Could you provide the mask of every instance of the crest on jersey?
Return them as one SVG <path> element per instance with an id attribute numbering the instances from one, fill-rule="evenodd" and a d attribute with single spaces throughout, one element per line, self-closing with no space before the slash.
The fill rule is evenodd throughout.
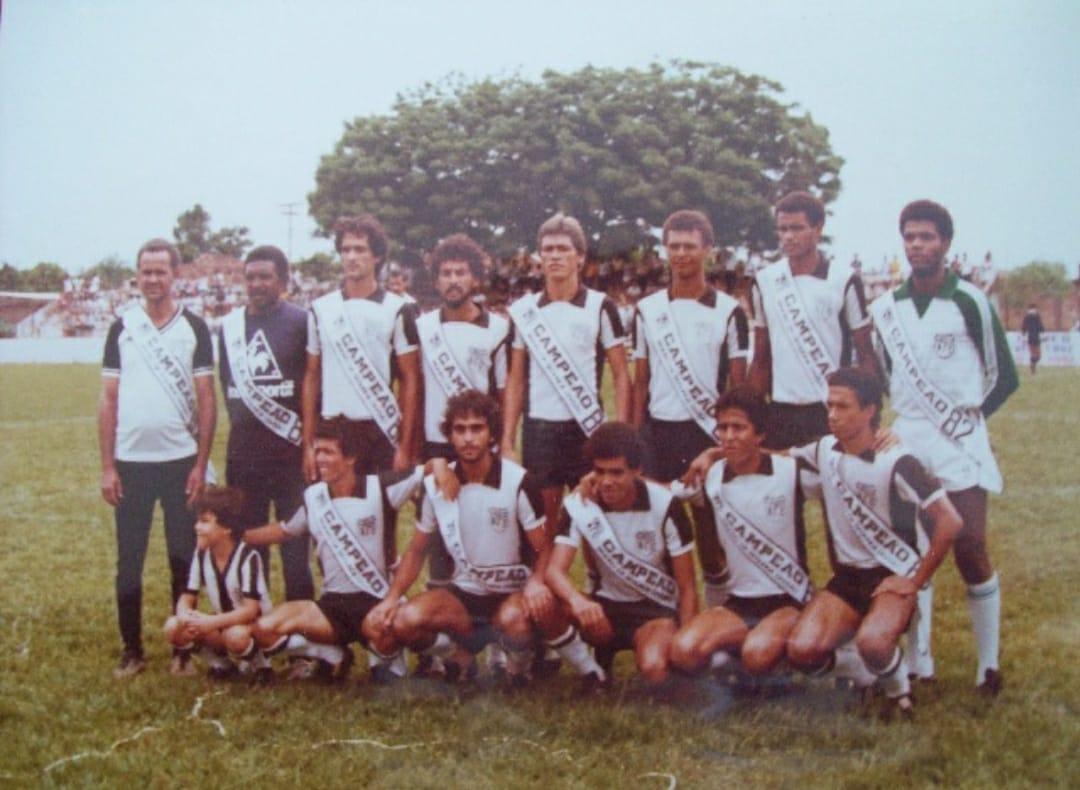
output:
<path id="1" fill-rule="evenodd" d="M 656 551 L 657 543 L 657 534 L 653 531 L 639 531 L 635 533 L 635 545 L 639 552 L 648 553 L 652 553 Z"/>
<path id="2" fill-rule="evenodd" d="M 358 523 L 359 534 L 364 537 L 369 537 L 374 535 L 376 530 L 376 516 L 368 516 L 361 519 Z"/>
<path id="3" fill-rule="evenodd" d="M 874 485 L 869 483 L 864 483 L 856 482 L 854 488 L 857 496 L 866 506 L 873 507 L 875 503 L 875 496 L 876 490 Z"/>
<path id="4" fill-rule="evenodd" d="M 656 324 L 661 327 L 666 327 L 669 322 L 669 318 L 667 313 L 661 313 L 656 319 Z"/>
<path id="5" fill-rule="evenodd" d="M 466 366 L 481 376 L 487 371 L 488 361 L 488 356 L 484 349 L 479 347 L 468 347 Z"/>
<path id="6" fill-rule="evenodd" d="M 955 352 L 956 340 L 954 335 L 950 333 L 935 334 L 933 347 L 935 352 L 940 359 L 947 359 L 952 357 Z"/>
<path id="7" fill-rule="evenodd" d="M 495 532 L 501 533 L 505 531 L 510 523 L 510 513 L 508 508 L 502 507 L 489 507 L 488 510 L 490 525 Z"/>
<path id="8" fill-rule="evenodd" d="M 594 518 L 587 522 L 586 526 L 586 530 L 591 534 L 597 532 L 601 527 L 599 520 Z"/>
<path id="9" fill-rule="evenodd" d="M 277 381 L 282 379 L 282 374 L 267 338 L 263 330 L 259 328 L 248 342 L 246 352 L 248 369 L 253 381 Z"/>
<path id="10" fill-rule="evenodd" d="M 575 322 L 571 324 L 571 333 L 574 344 L 583 347 L 588 347 L 592 342 L 593 338 L 592 333 L 588 325 L 580 322 Z"/>
<path id="11" fill-rule="evenodd" d="M 785 497 L 781 495 L 766 496 L 764 500 L 766 507 L 766 513 L 769 518 L 778 518 L 783 517 L 786 513 L 786 508 Z"/>

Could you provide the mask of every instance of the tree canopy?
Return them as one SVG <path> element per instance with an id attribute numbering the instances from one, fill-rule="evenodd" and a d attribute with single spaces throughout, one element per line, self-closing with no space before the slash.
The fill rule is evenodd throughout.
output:
<path id="1" fill-rule="evenodd" d="M 191 262 L 201 254 L 209 252 L 217 252 L 239 258 L 252 243 L 248 237 L 249 229 L 243 226 L 224 227 L 216 231 L 211 231 L 210 222 L 212 216 L 197 202 L 193 207 L 179 215 L 173 233 L 183 261 Z"/>
<path id="2" fill-rule="evenodd" d="M 1021 308 L 1044 297 L 1059 298 L 1069 294 L 1072 287 L 1069 281 L 1064 264 L 1044 261 L 1033 261 L 1004 274 L 1001 287 L 1001 296 L 1006 305 L 1011 308 Z"/>
<path id="3" fill-rule="evenodd" d="M 349 122 L 333 152 L 322 157 L 308 206 L 322 233 L 328 235 L 337 216 L 368 211 L 378 216 L 398 244 L 409 249 L 426 249 L 451 232 L 466 232 L 498 255 L 532 243 L 539 224 L 558 209 L 574 215 L 584 223 L 596 255 L 603 257 L 647 241 L 649 231 L 679 207 L 705 210 L 716 228 L 718 244 L 764 251 L 776 246 L 770 207 L 785 192 L 806 188 L 829 202 L 837 197 L 842 159 L 832 153 L 827 130 L 784 100 L 779 83 L 715 64 L 675 61 L 642 69 L 585 68 L 572 73 L 545 72 L 537 83 L 516 77 L 468 82 L 454 77 L 398 97 L 390 115 L 361 117 Z"/>
<path id="4" fill-rule="evenodd" d="M 83 273 L 83 277 L 88 278 L 98 277 L 103 288 L 111 289 L 120 287 L 135 275 L 135 270 L 127 263 L 114 254 L 101 260 Z"/>

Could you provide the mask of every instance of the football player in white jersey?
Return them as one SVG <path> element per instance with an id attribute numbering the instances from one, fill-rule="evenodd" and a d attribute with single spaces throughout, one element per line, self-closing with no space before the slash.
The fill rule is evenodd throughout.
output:
<path id="1" fill-rule="evenodd" d="M 923 199 L 908 204 L 901 212 L 899 226 L 912 275 L 907 282 L 876 300 L 871 310 L 889 386 L 890 404 L 898 416 L 891 427 L 930 472 L 939 478 L 965 525 L 954 546 L 955 563 L 966 585 L 978 656 L 975 682 L 981 693 L 993 696 L 1003 687 L 999 659 L 1001 592 L 987 549 L 988 492 L 1000 493 L 1004 484 L 991 448 L 986 421 L 1019 386 L 1015 364 L 998 317 L 984 293 L 949 270 L 945 262 L 954 231 L 951 214 L 941 205 Z M 920 594 L 919 616 L 921 659 L 911 667 L 918 677 L 933 676 L 933 664 L 929 656 L 930 591 Z"/>
<path id="2" fill-rule="evenodd" d="M 911 714 L 910 679 L 899 642 L 915 612 L 917 592 L 927 583 L 946 556 L 963 523 L 938 482 L 901 446 L 880 453 L 873 450 L 882 407 L 882 389 L 876 377 L 856 368 L 844 368 L 829 375 L 828 416 L 832 435 L 791 451 L 817 473 L 820 493 L 825 509 L 833 576 L 803 610 L 789 637 L 786 656 L 793 666 L 812 673 L 829 671 L 835 660 L 834 650 L 854 636 L 856 647 L 867 667 L 881 678 L 882 687 L 901 713 Z M 916 518 L 919 513 L 931 539 L 922 555 L 917 549 Z"/>
<path id="3" fill-rule="evenodd" d="M 753 284 L 751 298 L 754 351 L 748 381 L 771 399 L 771 423 L 765 446 L 776 450 L 806 443 L 828 432 L 825 402 L 827 387 L 824 379 L 828 372 L 853 363 L 872 373 L 875 366 L 870 324 L 861 277 L 850 266 L 826 259 L 819 249 L 825 220 L 824 204 L 807 192 L 794 192 L 781 199 L 775 206 L 776 228 L 784 258 L 758 271 Z"/>
<path id="4" fill-rule="evenodd" d="M 396 640 L 417 651 L 431 651 L 447 659 L 448 678 L 470 675 L 473 655 L 494 639 L 508 652 L 508 671 L 513 682 L 523 682 L 540 636 L 580 673 L 600 672 L 587 647 L 568 622 L 543 580 L 552 544 L 546 532 L 539 486 L 530 474 L 512 460 L 499 458 L 496 449 L 501 427 L 497 403 L 489 396 L 472 389 L 449 398 L 442 427 L 456 458 L 452 465 L 461 486 L 454 502 L 428 488 L 416 529 L 385 599 L 371 614 L 393 630 Z M 455 563 L 449 585 L 425 591 L 402 604 L 403 596 L 417 579 L 426 552 L 437 543 Z"/>
<path id="5" fill-rule="evenodd" d="M 639 673 L 649 685 L 662 683 L 669 675 L 671 642 L 679 625 L 689 623 L 697 612 L 692 531 L 684 509 L 667 488 L 641 477 L 643 443 L 631 425 L 619 422 L 603 424 L 586 442 L 585 453 L 591 467 L 596 502 L 586 501 L 578 491 L 565 498 L 546 580 L 588 642 L 596 647 L 598 662 L 608 679 L 615 651 L 633 649 Z M 579 549 L 583 550 L 592 583 L 589 593 L 580 592 L 570 579 L 570 568 Z"/>

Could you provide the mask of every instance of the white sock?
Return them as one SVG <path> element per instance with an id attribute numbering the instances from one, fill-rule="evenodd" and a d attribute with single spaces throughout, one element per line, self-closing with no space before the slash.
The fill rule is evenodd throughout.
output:
<path id="1" fill-rule="evenodd" d="M 553 650 L 566 661 L 581 675 L 596 673 L 601 679 L 605 679 L 605 674 L 595 659 L 592 651 L 588 644 L 582 639 L 576 628 L 570 626 L 565 633 L 555 639 L 547 641 L 548 650 Z"/>
<path id="2" fill-rule="evenodd" d="M 300 634 L 291 634 L 284 652 L 291 656 L 320 659 L 336 666 L 344 660 L 345 649 L 338 645 L 327 644 L 310 641 Z"/>
<path id="3" fill-rule="evenodd" d="M 226 668 L 232 665 L 228 657 L 217 652 L 215 649 L 208 646 L 205 646 L 200 649 L 199 655 L 209 668 Z"/>
<path id="4" fill-rule="evenodd" d="M 502 667 L 506 667 L 508 663 L 508 651 L 500 644 L 496 641 L 489 643 L 487 650 L 487 663 L 489 668 Z"/>
<path id="5" fill-rule="evenodd" d="M 836 677 L 851 680 L 857 688 L 867 688 L 873 685 L 878 676 L 868 668 L 858 651 L 852 639 L 837 648 L 835 652 L 835 660 L 833 672 Z"/>
<path id="6" fill-rule="evenodd" d="M 368 658 L 369 668 L 373 669 L 378 666 L 386 666 L 392 674 L 398 677 L 404 677 L 407 673 L 407 663 L 404 651 L 400 649 L 392 655 L 384 655 L 375 651 L 373 648 L 368 650 Z"/>
<path id="7" fill-rule="evenodd" d="M 710 670 L 715 672 L 729 668 L 735 664 L 734 658 L 727 650 L 718 650 L 712 654 L 710 661 Z"/>
<path id="8" fill-rule="evenodd" d="M 906 633 L 908 647 L 905 656 L 908 673 L 918 678 L 932 678 L 936 672 L 931 649 L 931 636 L 933 593 L 933 585 L 929 585 L 924 589 L 919 590 L 917 594 L 917 605 Z"/>
<path id="9" fill-rule="evenodd" d="M 1001 595 L 998 575 L 994 573 L 987 581 L 967 587 L 967 599 L 975 637 L 978 660 L 976 684 L 982 683 L 986 669 L 999 669 L 999 661 Z"/>
<path id="10" fill-rule="evenodd" d="M 433 643 L 427 648 L 421 651 L 426 655 L 441 659 L 446 658 L 454 654 L 457 650 L 457 646 L 447 633 L 440 632 Z"/>
<path id="11" fill-rule="evenodd" d="M 897 645 L 892 659 L 887 667 L 877 674 L 881 681 L 882 688 L 890 699 L 896 699 L 910 693 L 910 680 L 907 670 L 907 666 L 904 660 L 904 651 Z"/>

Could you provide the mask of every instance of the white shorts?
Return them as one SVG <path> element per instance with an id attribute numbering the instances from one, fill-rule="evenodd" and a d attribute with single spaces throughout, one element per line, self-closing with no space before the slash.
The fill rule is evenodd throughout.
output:
<path id="1" fill-rule="evenodd" d="M 1003 480 L 990 446 L 988 433 L 985 422 L 981 422 L 974 433 L 964 438 L 962 446 L 942 434 L 929 420 L 898 417 L 891 427 L 900 438 L 904 447 L 911 452 L 930 474 L 938 478 L 946 491 L 960 491 L 977 486 L 993 493 L 1002 493 Z"/>

